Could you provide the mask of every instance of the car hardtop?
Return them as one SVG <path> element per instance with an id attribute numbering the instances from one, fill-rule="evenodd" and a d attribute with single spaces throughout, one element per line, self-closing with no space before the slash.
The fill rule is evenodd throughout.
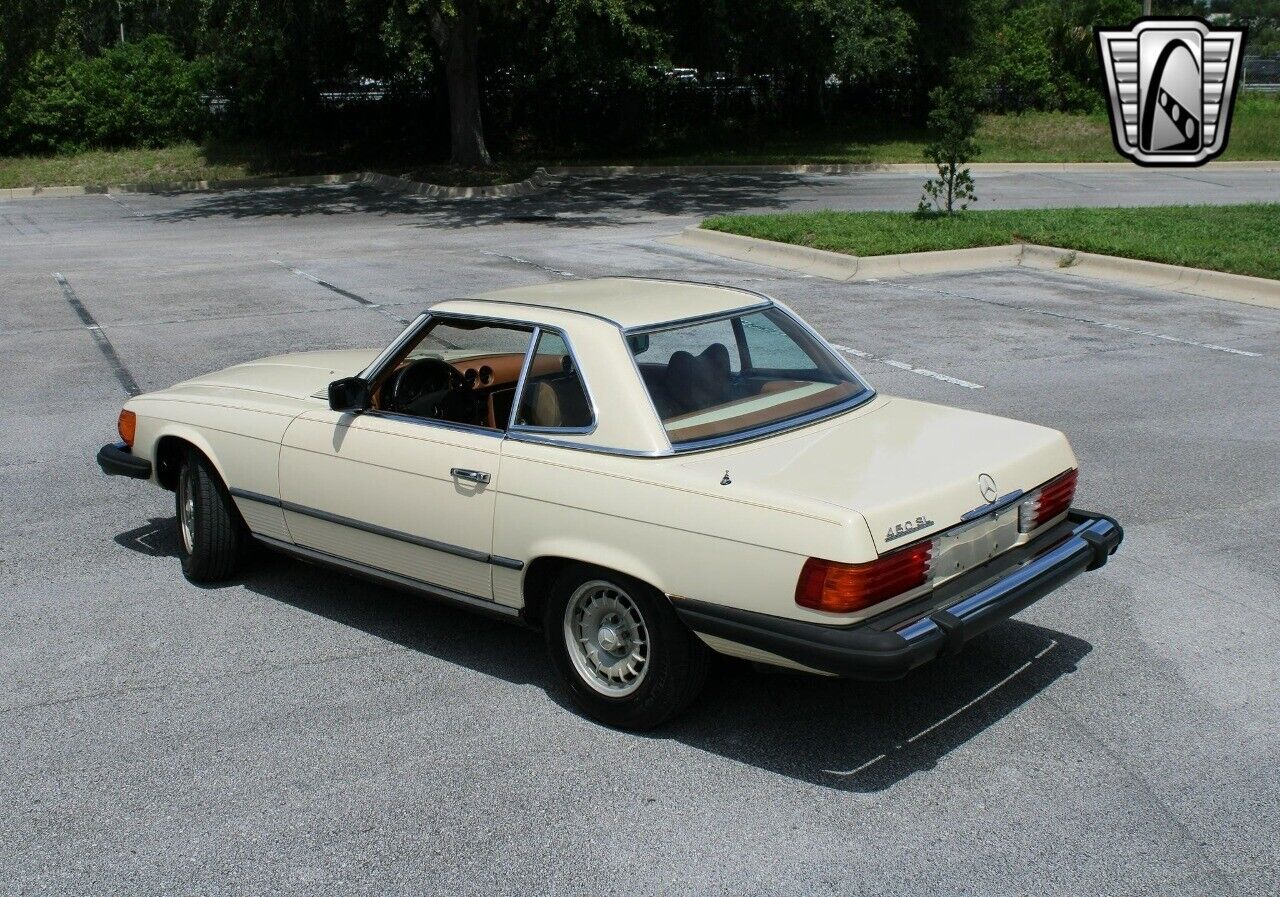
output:
<path id="1" fill-rule="evenodd" d="M 464 314 L 532 324 L 554 324 L 547 313 L 562 321 L 561 313 L 604 321 L 624 331 L 643 330 L 732 314 L 776 304 L 768 296 L 743 288 L 687 281 L 625 277 L 607 277 L 509 288 L 441 302 L 428 311 L 434 315 Z"/>

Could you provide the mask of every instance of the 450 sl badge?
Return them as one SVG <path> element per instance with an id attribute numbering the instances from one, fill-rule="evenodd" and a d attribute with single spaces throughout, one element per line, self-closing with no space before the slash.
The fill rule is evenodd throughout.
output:
<path id="1" fill-rule="evenodd" d="M 924 516 L 918 516 L 913 520 L 909 520 L 903 523 L 897 524 L 889 529 L 885 537 L 885 542 L 889 542 L 923 529 L 930 527 L 934 525 L 934 521 Z"/>

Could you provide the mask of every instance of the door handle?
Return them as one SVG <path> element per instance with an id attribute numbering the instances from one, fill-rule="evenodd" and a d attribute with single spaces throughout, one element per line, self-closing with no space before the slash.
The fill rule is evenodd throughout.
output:
<path id="1" fill-rule="evenodd" d="M 468 469 L 456 468 L 452 468 L 450 472 L 452 477 L 471 481 L 480 484 L 488 484 L 491 480 L 491 475 L 486 472 Z"/>

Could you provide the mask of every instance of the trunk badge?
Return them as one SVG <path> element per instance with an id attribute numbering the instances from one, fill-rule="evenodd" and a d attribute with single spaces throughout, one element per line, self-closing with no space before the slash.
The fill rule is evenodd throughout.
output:
<path id="1" fill-rule="evenodd" d="M 994 479 L 989 474 L 983 473 L 978 478 L 978 485 L 980 493 L 983 499 L 989 503 L 993 502 L 1000 496 Z"/>
<path id="2" fill-rule="evenodd" d="M 884 539 L 886 543 L 934 525 L 934 521 L 924 516 L 919 516 L 914 519 L 897 524 L 889 529 Z"/>

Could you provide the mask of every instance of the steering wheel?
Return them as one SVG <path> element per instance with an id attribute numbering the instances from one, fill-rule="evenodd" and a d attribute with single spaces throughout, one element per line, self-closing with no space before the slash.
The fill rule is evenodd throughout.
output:
<path id="1" fill-rule="evenodd" d="M 387 405 L 390 410 L 439 418 L 442 404 L 451 392 L 463 385 L 463 377 L 452 365 L 440 359 L 428 357 L 418 359 L 406 364 L 392 376 L 386 387 Z"/>

